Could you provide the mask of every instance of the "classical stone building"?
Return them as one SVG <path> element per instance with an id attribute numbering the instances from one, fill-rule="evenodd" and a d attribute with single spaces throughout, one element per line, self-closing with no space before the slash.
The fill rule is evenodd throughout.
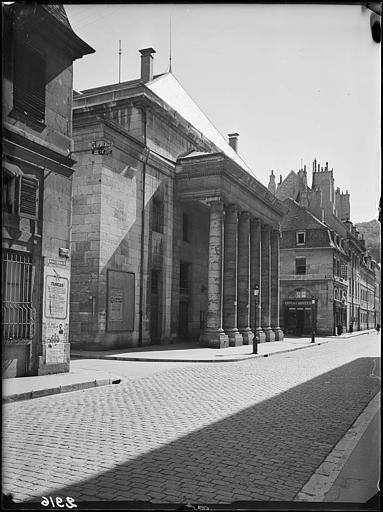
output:
<path id="1" fill-rule="evenodd" d="M 75 94 L 73 108 L 75 149 L 78 160 L 73 181 L 73 226 L 71 307 L 71 347 L 94 348 L 127 347 L 198 339 L 204 345 L 218 347 L 251 343 L 256 327 L 261 342 L 282 339 L 283 335 L 279 327 L 279 228 L 285 208 L 256 178 L 237 153 L 238 134 L 231 134 L 228 142 L 214 127 L 170 72 L 153 76 L 153 48 L 141 49 L 141 77 L 136 80 L 95 88 Z M 260 299 L 255 313 L 253 285 L 260 286 Z"/>
<path id="2" fill-rule="evenodd" d="M 312 186 L 308 188 L 306 166 L 297 172 L 291 171 L 286 178 L 276 185 L 273 170 L 270 177 L 269 190 L 284 203 L 288 210 L 282 221 L 281 260 L 281 325 L 285 333 L 309 335 L 313 330 L 322 335 L 332 335 L 344 330 L 359 330 L 374 327 L 380 314 L 377 310 L 375 304 L 380 284 L 379 266 L 372 258 L 366 249 L 364 241 L 350 220 L 350 194 L 334 187 L 333 169 L 329 170 L 328 165 L 322 166 L 314 159 L 312 173 Z M 314 298 L 315 306 L 311 303 Z"/>
<path id="3" fill-rule="evenodd" d="M 73 142 L 71 136 L 72 84 L 72 61 L 94 51 L 73 32 L 62 5 L 44 5 L 14 2 L 10 5 L 3 5 L 3 80 L 2 231 L 2 299 L 3 377 L 10 377 L 69 371 L 69 345 L 68 341 L 70 270 L 71 179 L 74 161 L 70 156 Z"/>

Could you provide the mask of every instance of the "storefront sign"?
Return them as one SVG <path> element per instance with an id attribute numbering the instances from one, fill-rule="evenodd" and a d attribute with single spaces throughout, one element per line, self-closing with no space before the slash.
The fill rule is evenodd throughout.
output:
<path id="1" fill-rule="evenodd" d="M 288 299 L 284 300 L 284 305 L 287 306 L 300 306 L 298 307 L 307 306 L 312 307 L 312 300 L 310 299 Z"/>

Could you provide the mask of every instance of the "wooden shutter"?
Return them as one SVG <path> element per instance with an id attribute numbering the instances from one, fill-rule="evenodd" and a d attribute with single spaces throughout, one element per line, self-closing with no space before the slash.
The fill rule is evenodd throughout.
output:
<path id="1" fill-rule="evenodd" d="M 38 180 L 34 177 L 22 176 L 20 184 L 20 190 L 19 213 L 21 215 L 25 215 L 29 216 L 33 218 L 37 218 L 38 210 Z"/>

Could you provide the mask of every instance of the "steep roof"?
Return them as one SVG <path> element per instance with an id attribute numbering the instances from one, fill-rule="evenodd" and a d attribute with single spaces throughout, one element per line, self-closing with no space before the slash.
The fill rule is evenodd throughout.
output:
<path id="1" fill-rule="evenodd" d="M 42 8 L 44 9 L 52 15 L 56 20 L 60 22 L 67 28 L 73 31 L 64 8 L 62 4 L 41 4 Z"/>
<path id="2" fill-rule="evenodd" d="M 221 151 L 230 158 L 251 175 L 256 178 L 255 174 L 246 164 L 234 149 L 230 146 L 228 142 L 197 105 L 176 79 L 172 73 L 166 73 L 145 84 L 148 88 L 165 102 L 208 139 Z"/>
<path id="3" fill-rule="evenodd" d="M 321 229 L 325 228 L 328 231 L 328 227 L 319 219 L 305 208 L 301 206 L 295 201 L 289 198 L 288 198 L 283 201 L 283 203 L 288 209 L 288 213 L 284 216 L 281 224 L 282 230 L 288 231 L 288 230 L 311 229 Z"/>

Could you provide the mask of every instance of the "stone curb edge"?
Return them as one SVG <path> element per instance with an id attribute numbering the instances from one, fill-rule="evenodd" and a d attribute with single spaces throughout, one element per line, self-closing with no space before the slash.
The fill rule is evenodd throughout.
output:
<path id="1" fill-rule="evenodd" d="M 67 393 L 68 392 L 77 391 L 107 385 L 115 384 L 119 383 L 122 379 L 108 378 L 102 379 L 97 379 L 85 382 L 81 382 L 73 384 L 69 384 L 50 388 L 27 392 L 11 395 L 2 398 L 2 403 L 8 403 L 12 402 L 25 400 L 38 398 L 55 394 Z"/>
<path id="2" fill-rule="evenodd" d="M 244 361 L 255 358 L 261 358 L 268 357 L 294 351 L 310 348 L 328 343 L 327 339 L 326 341 L 316 342 L 315 343 L 300 347 L 291 348 L 279 351 L 262 354 L 251 354 L 238 357 L 233 357 L 225 359 L 189 359 L 151 358 L 110 356 L 73 355 L 73 359 L 92 359 L 109 360 L 130 361 L 153 362 L 198 363 L 220 363 Z"/>
<path id="3" fill-rule="evenodd" d="M 380 408 L 380 390 L 372 399 L 353 424 L 314 473 L 294 499 L 294 501 L 323 502 L 327 493 L 331 488 L 373 418 Z"/>

